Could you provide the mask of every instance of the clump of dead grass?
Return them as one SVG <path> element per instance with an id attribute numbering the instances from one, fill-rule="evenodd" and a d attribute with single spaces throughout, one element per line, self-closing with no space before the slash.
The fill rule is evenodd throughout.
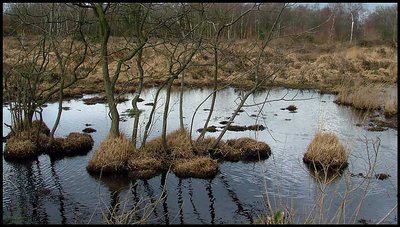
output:
<path id="1" fill-rule="evenodd" d="M 227 140 L 226 145 L 229 146 L 224 146 L 222 151 L 225 157 L 225 160 L 232 161 L 237 161 L 241 160 L 246 161 L 257 161 L 266 159 L 270 156 L 271 152 L 270 147 L 266 143 L 255 140 L 251 138 L 245 138 L 233 139 Z M 227 147 L 230 146 L 231 148 Z"/>
<path id="2" fill-rule="evenodd" d="M 344 86 L 340 87 L 338 93 L 337 98 L 335 101 L 336 103 L 346 105 L 350 105 L 358 109 L 369 110 L 379 109 L 381 107 L 382 101 L 381 86 L 377 85 L 370 84 L 368 85 L 364 85 Z"/>
<path id="3" fill-rule="evenodd" d="M 68 135 L 64 140 L 59 140 L 63 142 L 61 142 L 61 149 L 63 154 L 68 155 L 73 155 L 77 153 L 85 153 L 91 150 L 93 146 L 94 142 L 92 138 L 89 134 L 73 132 Z"/>
<path id="4" fill-rule="evenodd" d="M 38 155 L 38 151 L 37 147 L 31 140 L 22 138 L 23 137 L 18 136 L 14 136 L 9 139 L 8 139 L 5 147 L 4 156 L 5 159 L 10 159 L 27 158 L 32 157 Z"/>
<path id="5" fill-rule="evenodd" d="M 398 101 L 397 100 L 397 94 L 396 92 L 392 92 L 387 95 L 387 96 L 384 107 L 384 113 L 385 117 L 391 117 L 397 114 Z"/>
<path id="6" fill-rule="evenodd" d="M 167 135 L 167 142 L 169 149 L 171 149 L 172 156 L 176 158 L 191 158 L 195 155 L 192 148 L 190 138 L 189 132 L 185 129 L 179 129 L 174 131 Z"/>
<path id="7" fill-rule="evenodd" d="M 42 123 L 40 120 L 36 120 L 32 122 L 32 128 L 36 130 L 39 129 L 41 133 L 42 133 L 48 136 L 49 134 L 50 136 L 50 130 L 43 120 Z"/>
<path id="8" fill-rule="evenodd" d="M 317 168 L 330 169 L 339 169 L 344 168 L 348 165 L 347 160 L 348 156 L 344 147 L 340 142 L 336 134 L 331 132 L 318 132 L 313 139 L 309 145 L 305 154 L 304 153 L 303 161 L 307 164 L 314 166 Z"/>
<path id="9" fill-rule="evenodd" d="M 167 168 L 164 164 L 164 160 L 161 158 L 154 157 L 140 151 L 133 154 L 132 154 L 127 163 L 128 175 L 131 178 L 149 179 L 159 174 Z"/>
<path id="10" fill-rule="evenodd" d="M 215 176 L 218 172 L 218 165 L 217 161 L 212 159 L 209 157 L 193 157 L 195 158 L 187 159 L 178 159 L 173 162 L 173 165 L 172 170 L 175 174 L 176 176 L 184 178 L 190 177 L 203 178 L 210 178 L 215 177 Z"/>
<path id="11" fill-rule="evenodd" d="M 134 148 L 130 140 L 128 140 L 125 136 L 121 134 L 120 136 L 116 137 L 112 137 L 108 136 L 104 141 L 102 141 L 99 147 L 96 151 L 91 159 L 88 164 L 87 169 L 89 172 L 98 173 L 102 172 L 105 173 L 110 173 L 123 172 L 126 170 L 126 166 L 130 156 L 134 150 Z"/>

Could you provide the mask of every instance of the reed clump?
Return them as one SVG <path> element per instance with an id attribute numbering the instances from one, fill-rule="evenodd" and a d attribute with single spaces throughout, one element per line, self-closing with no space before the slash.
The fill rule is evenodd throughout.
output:
<path id="1" fill-rule="evenodd" d="M 217 161 L 212 159 L 209 157 L 203 157 L 200 156 L 189 159 L 178 159 L 173 162 L 173 165 L 172 170 L 175 174 L 176 176 L 184 178 L 190 177 L 203 178 L 211 178 L 215 176 L 218 172 L 218 165 Z"/>
<path id="2" fill-rule="evenodd" d="M 318 169 L 341 169 L 347 167 L 348 163 L 347 160 L 348 156 L 344 147 L 340 142 L 336 134 L 331 132 L 318 132 L 313 139 L 309 145 L 305 154 L 304 153 L 303 161 L 307 164 L 314 166 Z"/>
<path id="3" fill-rule="evenodd" d="M 100 145 L 89 162 L 87 168 L 88 172 L 99 173 L 111 173 L 122 172 L 126 171 L 126 165 L 128 161 L 130 156 L 135 150 L 130 140 L 129 140 L 122 134 L 117 137 L 113 137 L 109 136 L 103 141 L 102 141 Z"/>

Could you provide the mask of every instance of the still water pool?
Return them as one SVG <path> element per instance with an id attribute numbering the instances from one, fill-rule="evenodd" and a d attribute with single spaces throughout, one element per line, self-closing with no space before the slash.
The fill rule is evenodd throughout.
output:
<path id="1" fill-rule="evenodd" d="M 63 112 L 56 136 L 65 137 L 71 132 L 80 132 L 89 124 L 98 131 L 91 134 L 95 142 L 93 149 L 85 155 L 52 160 L 45 153 L 33 161 L 13 162 L 3 161 L 3 218 L 18 223 L 50 224 L 103 223 L 114 207 L 117 213 L 141 207 L 136 216 L 141 217 L 153 203 L 155 208 L 147 219 L 147 223 L 174 224 L 208 224 L 253 223 L 269 210 L 268 203 L 274 211 L 281 210 L 290 215 L 293 223 L 304 223 L 309 216 L 316 223 L 336 222 L 338 208 L 346 201 L 345 208 L 340 222 L 353 223 L 363 222 L 376 223 L 392 210 L 383 223 L 397 223 L 397 171 L 397 130 L 390 129 L 380 132 L 371 132 L 355 125 L 364 119 L 364 114 L 334 103 L 335 95 L 321 94 L 314 91 L 302 91 L 291 89 L 274 89 L 257 93 L 249 97 L 243 110 L 234 121 L 236 125 L 262 124 L 268 128 L 262 131 L 227 132 L 223 139 L 251 137 L 269 144 L 273 154 L 266 160 L 257 163 L 225 162 L 220 165 L 218 175 L 213 179 L 181 179 L 170 173 L 145 180 L 132 181 L 122 176 L 97 177 L 89 175 L 85 167 L 101 142 L 106 137 L 111 124 L 107 104 L 85 105 L 81 99 L 63 102 L 63 106 L 67 106 L 71 109 Z M 322 184 L 302 162 L 302 157 L 317 130 L 333 131 L 338 135 L 342 143 L 351 151 L 348 168 L 329 184 Z M 219 122 L 229 118 L 244 92 L 231 88 L 218 91 L 215 111 L 209 125 L 222 126 Z M 192 89 L 184 92 L 184 123 L 189 128 L 195 108 L 211 93 L 211 89 Z M 379 139 L 380 143 L 374 173 L 388 173 L 391 177 L 385 180 L 369 179 L 351 176 L 351 174 L 366 173 L 369 167 L 368 154 L 372 157 L 374 153 L 373 142 Z M 179 91 L 173 91 L 171 98 L 171 106 L 168 118 L 168 132 L 179 128 Z M 146 100 L 138 104 L 141 111 L 141 132 L 152 107 L 144 104 L 154 101 L 156 88 L 143 90 L 142 98 Z M 199 109 L 194 119 L 192 134 L 194 138 L 200 134 L 196 130 L 203 127 L 211 100 L 207 100 Z M 161 131 L 164 96 L 162 93 L 149 139 L 159 136 Z M 51 128 L 55 121 L 58 103 L 51 103 L 42 111 L 45 122 Z M 132 134 L 133 119 L 123 115 L 119 129 L 128 136 Z M 3 106 L 3 123 L 10 124 L 11 120 L 7 106 Z M 121 114 L 131 107 L 131 101 L 117 105 Z M 281 109 L 293 104 L 298 107 L 296 114 Z M 263 105 L 253 105 L 264 101 L 266 97 L 271 101 Z M 3 137 L 10 131 L 3 125 Z M 217 137 L 219 132 L 206 134 Z M 88 98 L 96 95 L 86 95 L 82 98 Z M 322 196 L 324 206 L 320 206 Z"/>

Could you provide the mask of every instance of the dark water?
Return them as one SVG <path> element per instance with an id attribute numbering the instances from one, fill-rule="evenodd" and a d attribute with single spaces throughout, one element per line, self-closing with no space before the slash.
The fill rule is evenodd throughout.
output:
<path id="1" fill-rule="evenodd" d="M 109 216 L 109 209 L 116 207 L 116 213 L 127 212 L 135 207 L 140 208 L 133 217 L 143 217 L 154 203 L 156 207 L 147 220 L 150 223 L 173 224 L 188 223 L 203 224 L 242 223 L 252 223 L 268 210 L 266 200 L 267 196 L 273 210 L 289 210 L 295 223 L 304 223 L 307 216 L 313 217 L 314 222 L 338 222 L 332 219 L 346 195 L 345 211 L 341 222 L 353 223 L 363 219 L 370 223 L 376 223 L 388 213 L 397 203 L 397 131 L 392 129 L 381 132 L 370 132 L 354 125 L 363 119 L 363 114 L 355 111 L 348 107 L 339 106 L 333 103 L 334 95 L 321 95 L 313 91 L 303 91 L 280 89 L 275 89 L 269 92 L 268 100 L 278 99 L 287 94 L 284 99 L 304 99 L 296 101 L 277 101 L 255 106 L 245 107 L 243 112 L 235 118 L 235 123 L 241 125 L 262 124 L 269 129 L 263 131 L 227 132 L 224 139 L 248 136 L 269 144 L 273 154 L 267 160 L 255 163 L 225 162 L 220 165 L 220 172 L 213 180 L 197 179 L 179 179 L 172 173 L 158 176 L 148 180 L 130 181 L 123 177 L 98 177 L 89 175 L 85 169 L 88 162 L 101 142 L 107 135 L 110 125 L 106 104 L 84 105 L 82 100 L 65 101 L 63 105 L 72 108 L 62 113 L 62 118 L 56 136 L 65 136 L 74 131 L 81 131 L 88 122 L 98 131 L 91 134 L 95 142 L 94 149 L 84 156 L 69 157 L 59 160 L 52 160 L 46 155 L 39 156 L 37 160 L 18 163 L 3 161 L 3 217 L 18 223 L 104 223 L 103 217 Z M 319 184 L 302 161 L 303 154 L 318 129 L 336 132 L 342 143 L 351 150 L 348 169 L 330 184 Z M 237 104 L 242 93 L 230 88 L 218 92 L 217 105 L 210 125 L 221 126 L 219 122 L 230 116 Z M 383 181 L 375 179 L 367 181 L 363 178 L 350 177 L 350 173 L 366 173 L 368 168 L 367 152 L 373 153 L 372 141 L 377 139 L 381 141 L 374 173 L 389 173 L 391 177 Z M 210 89 L 195 89 L 184 92 L 184 123 L 189 126 L 195 108 L 210 93 Z M 179 115 L 178 92 L 173 92 L 168 127 L 169 132 L 179 127 Z M 199 110 L 194 120 L 193 137 L 198 136 L 196 130 L 202 127 L 207 115 L 210 102 L 206 102 Z M 139 103 L 139 108 L 143 110 L 142 119 L 150 113 L 151 107 L 143 104 L 153 102 L 155 89 L 147 89 L 143 93 L 144 102 Z M 51 129 L 56 117 L 57 103 L 45 107 L 43 114 L 46 123 Z M 121 131 L 130 136 L 132 128 L 132 119 L 124 115 L 125 121 L 120 124 Z M 160 135 L 161 127 L 161 114 L 156 116 L 150 139 Z M 268 93 L 260 92 L 249 98 L 246 104 L 250 105 L 263 101 Z M 397 223 L 397 208 L 382 222 L 385 223 Z M 324 208 L 315 207 L 321 197 L 321 186 L 325 186 Z M 10 115 L 7 107 L 3 107 L 3 122 L 10 124 Z M 120 113 L 132 107 L 129 101 L 118 105 Z M 281 109 L 292 104 L 298 107 L 297 114 Z M 262 111 L 258 118 L 250 116 L 257 113 L 262 107 Z M 363 198 L 363 203 L 356 215 L 357 207 Z M 3 135 L 8 134 L 8 129 L 3 126 Z M 326 211 L 321 218 L 319 213 L 321 209 Z M 161 96 L 160 106 L 164 101 L 164 96 Z M 218 132 L 207 135 L 219 136 Z M 366 139 L 370 141 L 367 150 Z M 140 129 L 144 130 L 143 120 Z M 158 114 L 164 109 L 159 107 Z M 165 199 L 157 201 L 161 196 Z"/>

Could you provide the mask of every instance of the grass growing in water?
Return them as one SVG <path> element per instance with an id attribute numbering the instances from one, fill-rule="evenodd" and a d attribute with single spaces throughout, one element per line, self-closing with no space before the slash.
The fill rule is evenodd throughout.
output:
<path id="1" fill-rule="evenodd" d="M 375 85 L 370 84 L 370 85 L 361 86 L 356 85 L 352 86 L 342 86 L 339 90 L 339 92 L 335 101 L 340 104 L 353 106 L 358 109 L 363 109 L 368 110 L 379 109 L 383 102 L 381 91 L 381 86 Z"/>
<path id="2" fill-rule="evenodd" d="M 37 146 L 30 140 L 28 139 L 24 139 L 20 137 L 16 136 L 9 138 L 5 147 L 4 156 L 6 159 L 19 158 L 26 158 L 36 156 L 38 152 Z"/>
<path id="3" fill-rule="evenodd" d="M 195 158 L 187 159 L 178 159 L 174 161 L 172 171 L 179 177 L 187 177 L 206 178 L 210 178 L 214 177 L 217 173 L 218 169 L 218 165 L 217 161 L 212 159 L 209 157 L 193 157 Z"/>
<path id="4" fill-rule="evenodd" d="M 318 132 L 313 139 L 309 145 L 305 154 L 304 153 L 303 161 L 307 164 L 316 165 L 314 166 L 318 168 L 329 169 L 339 169 L 344 168 L 348 165 L 347 160 L 348 156 L 344 147 L 340 142 L 336 134 L 331 132 Z"/>
<path id="5" fill-rule="evenodd" d="M 122 172 L 126 170 L 126 165 L 132 152 L 135 150 L 130 140 L 129 140 L 122 134 L 118 137 L 113 138 L 108 136 L 100 145 L 89 162 L 87 168 L 88 172 L 100 172 L 107 173 Z"/>

